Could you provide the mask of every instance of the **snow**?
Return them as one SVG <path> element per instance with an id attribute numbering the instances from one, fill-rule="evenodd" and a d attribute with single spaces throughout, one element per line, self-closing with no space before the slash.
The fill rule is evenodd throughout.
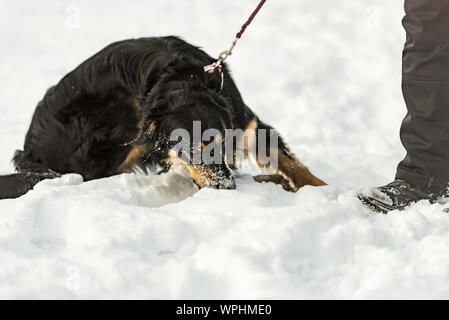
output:
<path id="1" fill-rule="evenodd" d="M 405 37 L 401 24 L 403 2 L 386 0 L 286 0 L 268 1 L 238 44 L 229 60 L 235 79 L 246 102 L 263 120 L 278 128 L 292 149 L 313 172 L 330 184 L 323 188 L 304 187 L 294 194 L 285 192 L 279 186 L 255 183 L 245 174 L 237 177 L 237 190 L 196 189 L 181 168 L 162 176 L 123 175 L 84 183 L 79 175 L 71 175 L 38 184 L 35 189 L 19 199 L 0 201 L 0 298 L 58 298 L 63 299 L 102 298 L 210 298 L 362 299 L 367 298 L 449 298 L 449 215 L 443 212 L 444 205 L 421 202 L 402 212 L 381 215 L 366 212 L 354 196 L 359 189 L 391 182 L 397 165 L 405 153 L 397 136 L 405 108 L 400 91 L 401 51 Z M 82 61 L 113 41 L 134 37 L 176 34 L 216 55 L 229 46 L 235 34 L 258 1 L 156 0 L 123 1 L 49 0 L 40 3 L 18 0 L 2 4 L 0 15 L 0 84 L 2 91 L 0 98 L 0 174 L 12 172 L 10 160 L 15 149 L 20 149 L 35 106 L 46 90 Z"/>

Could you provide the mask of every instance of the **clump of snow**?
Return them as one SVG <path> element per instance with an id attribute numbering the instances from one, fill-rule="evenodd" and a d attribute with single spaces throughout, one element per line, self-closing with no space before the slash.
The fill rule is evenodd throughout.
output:
<path id="1" fill-rule="evenodd" d="M 401 1 L 377 0 L 314 0 L 268 1 L 236 47 L 229 63 L 246 103 L 265 121 L 278 129 L 292 149 L 313 172 L 330 184 L 321 188 L 305 187 L 294 193 L 286 193 L 280 186 L 255 183 L 249 175 L 237 176 L 237 190 L 197 189 L 182 166 L 162 176 L 123 175 L 84 183 L 79 175 L 71 175 L 38 184 L 35 189 L 19 199 L 0 201 L 0 298 L 449 298 L 449 217 L 442 204 L 419 203 L 404 211 L 383 215 L 366 212 L 354 195 L 359 189 L 390 182 L 404 153 L 398 138 L 399 126 L 405 110 L 400 90 L 401 52 L 405 36 L 400 24 L 403 13 Z M 9 44 L 2 49 L 0 63 L 0 112 L 0 173 L 9 173 L 13 168 L 8 164 L 15 149 L 21 148 L 35 105 L 47 89 L 78 64 L 110 42 L 131 37 L 176 34 L 216 55 L 229 46 L 235 32 L 258 2 L 230 0 L 224 2 L 163 0 L 123 2 L 115 0 L 87 1 L 60 1 L 52 0 L 34 5 L 22 0 L 4 4 L 0 19 L 0 42 Z"/>

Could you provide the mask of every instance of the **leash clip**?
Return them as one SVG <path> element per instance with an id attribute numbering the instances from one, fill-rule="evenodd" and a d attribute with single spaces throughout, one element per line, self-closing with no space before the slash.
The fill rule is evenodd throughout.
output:
<path id="1" fill-rule="evenodd" d="M 204 66 L 204 72 L 213 73 L 217 68 L 221 74 L 222 70 L 222 63 L 224 63 L 229 56 L 232 55 L 232 51 L 236 44 L 239 38 L 235 38 L 231 45 L 229 49 L 221 52 L 218 57 L 218 60 L 210 65 Z"/>
<path id="2" fill-rule="evenodd" d="M 226 51 L 222 51 L 219 55 L 219 61 L 224 62 L 225 62 L 227 58 L 231 55 L 232 55 L 232 51 L 228 50 L 224 50 Z"/>
<path id="3" fill-rule="evenodd" d="M 220 91 L 224 90 L 223 89 L 224 83 L 224 74 L 222 71 L 222 63 L 224 63 L 229 56 L 232 55 L 232 51 L 236 44 L 239 38 L 235 38 L 231 45 L 231 47 L 227 50 L 222 51 L 219 55 L 217 61 L 209 65 L 204 66 L 203 68 L 205 73 L 212 73 L 216 71 L 217 69 L 221 77 L 221 82 Z"/>

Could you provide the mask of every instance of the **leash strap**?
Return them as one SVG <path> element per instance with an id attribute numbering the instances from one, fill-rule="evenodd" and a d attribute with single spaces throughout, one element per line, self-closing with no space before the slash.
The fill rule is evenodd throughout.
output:
<path id="1" fill-rule="evenodd" d="M 221 89 L 223 88 L 224 78 L 222 71 L 222 65 L 231 54 L 232 56 L 232 52 L 235 46 L 247 28 L 251 23 L 255 17 L 266 1 L 267 0 L 261 0 L 256 8 L 252 13 L 248 19 L 243 25 L 240 30 L 236 35 L 236 37 L 232 43 L 229 49 L 221 52 L 218 57 L 218 60 L 210 65 L 204 66 L 204 72 L 213 73 L 216 69 L 221 75 L 222 81 L 221 85 Z"/>
<path id="2" fill-rule="evenodd" d="M 267 0 L 261 0 L 260 2 L 247 21 L 242 27 L 240 31 L 236 34 L 236 38 L 240 39 L 243 34 L 248 26 L 249 26 L 255 17 L 266 1 Z"/>

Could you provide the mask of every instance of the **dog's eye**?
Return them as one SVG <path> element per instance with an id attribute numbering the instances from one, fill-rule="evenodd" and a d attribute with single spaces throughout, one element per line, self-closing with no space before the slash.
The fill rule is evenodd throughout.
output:
<path id="1" fill-rule="evenodd" d="M 189 76 L 191 79 L 196 77 L 195 76 L 194 74 L 190 74 Z"/>

